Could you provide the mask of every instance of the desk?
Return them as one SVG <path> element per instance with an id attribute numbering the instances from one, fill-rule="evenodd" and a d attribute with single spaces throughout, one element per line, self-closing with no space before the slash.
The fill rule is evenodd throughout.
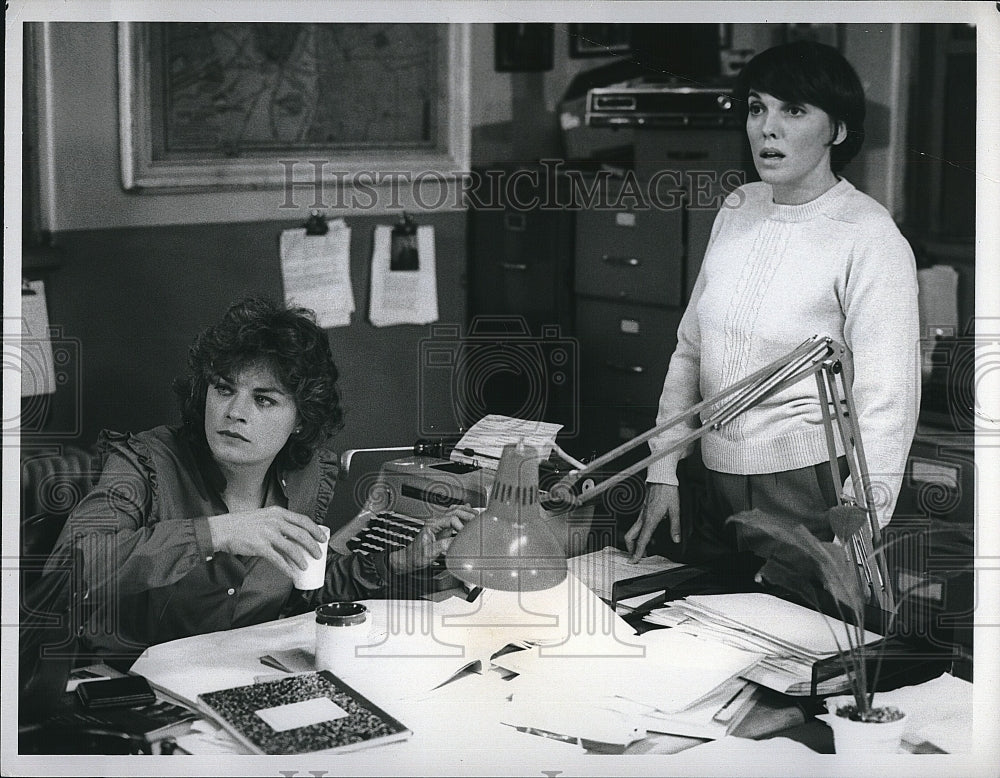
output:
<path id="1" fill-rule="evenodd" d="M 385 600 L 368 601 L 371 649 L 364 647 L 334 672 L 413 730 L 411 739 L 378 749 L 379 759 L 401 760 L 411 769 L 436 774 L 442 764 L 459 764 L 500 758 L 535 759 L 559 758 L 558 764 L 584 754 L 579 746 L 519 732 L 500 723 L 501 710 L 514 688 L 499 672 L 470 673 L 434 689 L 466 662 L 488 656 L 510 642 L 529 640 L 558 644 L 585 661 L 589 651 L 599 655 L 614 651 L 638 655 L 630 640 L 633 630 L 574 578 L 563 588 L 518 596 L 501 592 L 486 592 L 473 604 L 454 597 L 445 602 Z M 313 650 L 315 626 L 312 613 L 239 629 L 201 635 L 151 647 L 133 664 L 132 671 L 144 675 L 152 684 L 181 699 L 191 701 L 201 692 L 252 683 L 256 678 L 276 672 L 260 663 L 261 655 L 295 649 Z"/>
<path id="2" fill-rule="evenodd" d="M 412 729 L 411 739 L 345 757 L 385 765 L 388 773 L 403 765 L 409 773 L 440 774 L 443 765 L 498 765 L 517 774 L 519 765 L 536 773 L 540 766 L 572 771 L 574 764 L 594 769 L 594 761 L 581 746 L 520 732 L 500 722 L 509 710 L 509 699 L 519 694 L 518 679 L 509 680 L 497 671 L 466 674 L 438 687 L 467 661 L 489 655 L 509 642 L 544 641 L 581 661 L 581 669 L 607 657 L 609 650 L 633 657 L 637 638 L 627 624 L 572 577 L 566 588 L 523 596 L 519 604 L 514 594 L 488 592 L 473 604 L 456 598 L 443 602 L 384 600 L 369 601 L 370 645 L 334 672 Z M 276 672 L 260 663 L 261 655 L 313 647 L 315 625 L 311 613 L 244 628 L 192 637 L 150 647 L 131 668 L 174 696 L 192 701 L 201 692 L 247 684 Z M 629 746 L 625 754 L 667 754 L 701 745 L 701 740 L 656 734 Z M 814 745 L 823 742 L 826 726 L 813 720 L 797 730 L 796 738 Z M 761 742 L 755 749 L 792 749 L 820 757 L 800 743 L 780 738 L 770 746 Z M 664 670 L 663 665 L 642 668 L 653 685 Z M 792 717 L 789 726 L 800 724 L 803 719 Z"/>

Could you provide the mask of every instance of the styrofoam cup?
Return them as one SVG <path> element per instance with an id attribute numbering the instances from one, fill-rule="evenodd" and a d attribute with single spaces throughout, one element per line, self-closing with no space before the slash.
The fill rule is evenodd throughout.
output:
<path id="1" fill-rule="evenodd" d="M 292 577 L 293 583 L 296 589 L 305 591 L 318 589 L 324 586 L 328 544 L 331 530 L 325 526 L 321 526 L 325 539 L 320 545 L 321 554 L 318 559 L 307 554 L 307 566 L 304 570 L 296 568 Z"/>

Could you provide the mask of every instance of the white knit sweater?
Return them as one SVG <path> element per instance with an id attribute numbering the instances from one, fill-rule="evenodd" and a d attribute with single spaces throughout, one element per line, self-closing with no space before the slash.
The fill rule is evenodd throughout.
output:
<path id="1" fill-rule="evenodd" d="M 845 374 L 851 383 L 880 525 L 891 519 L 916 421 L 920 387 L 916 269 L 913 254 L 887 211 L 844 179 L 813 201 L 800 205 L 774 204 L 770 185 L 761 182 L 746 185 L 731 193 L 717 216 L 702 267 L 678 331 L 678 345 L 670 362 L 659 405 L 658 423 L 706 398 L 784 355 L 813 335 L 827 335 L 846 346 Z M 741 475 L 778 472 L 812 465 L 829 459 L 815 378 L 796 383 L 702 440 L 702 455 L 707 468 Z M 676 484 L 676 465 L 685 452 L 678 450 L 650 466 L 647 481 Z M 683 426 L 649 442 L 654 451 L 668 446 L 690 430 Z"/>

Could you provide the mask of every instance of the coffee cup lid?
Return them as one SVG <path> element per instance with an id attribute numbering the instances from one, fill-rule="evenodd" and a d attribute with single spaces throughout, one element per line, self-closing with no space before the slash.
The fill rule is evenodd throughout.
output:
<path id="1" fill-rule="evenodd" d="M 366 619 L 367 607 L 361 603 L 353 602 L 332 602 L 317 607 L 315 612 L 317 623 L 334 626 L 348 626 L 363 623 Z"/>

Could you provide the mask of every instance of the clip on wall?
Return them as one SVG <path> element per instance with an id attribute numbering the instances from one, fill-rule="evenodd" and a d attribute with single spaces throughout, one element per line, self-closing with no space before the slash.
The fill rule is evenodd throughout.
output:
<path id="1" fill-rule="evenodd" d="M 308 236 L 319 236 L 327 234 L 329 227 L 325 216 L 315 209 L 303 225 Z"/>
<path id="2" fill-rule="evenodd" d="M 414 271 L 419 270 L 419 257 L 417 237 L 417 224 L 409 214 L 403 212 L 402 216 L 393 228 L 391 236 L 390 265 L 390 271 Z"/>

